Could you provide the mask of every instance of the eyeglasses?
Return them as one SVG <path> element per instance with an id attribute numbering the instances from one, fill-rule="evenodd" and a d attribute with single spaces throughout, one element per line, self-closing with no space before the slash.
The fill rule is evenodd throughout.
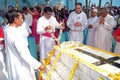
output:
<path id="1" fill-rule="evenodd" d="M 52 15 L 52 13 L 46 13 L 44 14 L 51 15 Z"/>
<path id="2" fill-rule="evenodd" d="M 77 9 L 82 9 L 80 8 L 74 8 Z"/>

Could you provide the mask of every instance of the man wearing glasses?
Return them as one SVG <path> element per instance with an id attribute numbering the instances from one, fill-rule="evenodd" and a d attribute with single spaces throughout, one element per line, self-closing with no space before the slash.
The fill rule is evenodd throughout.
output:
<path id="1" fill-rule="evenodd" d="M 44 10 L 44 15 L 42 16 L 38 19 L 37 28 L 37 33 L 40 34 L 40 44 L 39 42 L 40 46 L 39 44 L 40 48 L 40 61 L 44 62 L 42 63 L 46 62 L 47 58 L 48 58 L 47 53 L 51 51 L 52 51 L 54 44 L 55 46 L 56 37 L 54 36 L 55 30 L 55 28 L 60 28 L 61 25 L 57 22 L 56 18 L 52 16 L 52 11 L 51 7 L 45 7 Z"/>

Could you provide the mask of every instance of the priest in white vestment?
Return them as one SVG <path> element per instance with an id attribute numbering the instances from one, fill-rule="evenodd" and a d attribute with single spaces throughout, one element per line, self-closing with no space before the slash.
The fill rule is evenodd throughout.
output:
<path id="1" fill-rule="evenodd" d="M 40 44 L 39 42 L 40 46 L 39 44 L 40 48 L 40 60 L 41 62 L 45 62 L 47 60 L 48 56 L 48 52 L 52 51 L 53 48 L 55 44 L 55 36 L 53 35 L 55 31 L 55 28 L 60 28 L 60 24 L 57 22 L 56 18 L 52 16 L 52 9 L 49 7 L 45 7 L 44 10 L 44 15 L 42 16 L 38 19 L 37 28 L 37 33 L 40 34 Z"/>
<path id="2" fill-rule="evenodd" d="M 116 24 L 115 19 L 114 21 L 113 15 L 112 17 L 109 13 L 109 10 L 106 8 L 102 8 L 100 12 L 101 14 L 101 15 L 97 21 L 94 26 L 97 27 L 96 33 L 95 36 L 95 47 L 99 48 L 104 50 L 111 51 L 112 46 L 111 33 L 113 28 Z"/>
<path id="3" fill-rule="evenodd" d="M 70 29 L 69 34 L 69 39 L 70 41 L 74 41 L 78 42 L 83 43 L 83 39 L 84 39 L 83 35 L 83 31 L 85 28 L 86 26 L 87 28 L 87 18 L 86 14 L 82 11 L 82 4 L 80 3 L 76 3 L 75 6 L 75 11 L 71 12 L 69 16 L 67 21 L 67 25 Z"/>
<path id="4" fill-rule="evenodd" d="M 94 46 L 95 40 L 95 34 L 96 28 L 93 26 L 97 20 L 98 19 L 97 14 L 97 9 L 92 9 L 91 12 L 91 16 L 88 20 L 88 31 L 86 44 L 90 46 Z"/>
<path id="5" fill-rule="evenodd" d="M 36 69 L 36 70 L 38 69 L 43 70 L 44 68 L 42 64 L 35 59 L 30 55 L 30 52 L 28 48 L 28 45 L 27 45 L 25 40 L 23 36 L 18 28 L 18 26 L 21 26 L 23 20 L 22 15 L 19 11 L 13 10 L 6 12 L 6 17 L 9 23 L 10 24 L 6 27 L 5 32 L 5 44 L 6 56 L 6 60 L 8 76 L 8 80 L 36 80 L 35 75 L 35 73 L 33 77 L 33 74 L 31 72 L 31 66 L 32 68 L 32 69 Z"/>

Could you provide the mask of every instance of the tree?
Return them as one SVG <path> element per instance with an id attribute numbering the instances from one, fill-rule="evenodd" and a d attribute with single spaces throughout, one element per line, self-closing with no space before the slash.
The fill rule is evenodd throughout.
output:
<path id="1" fill-rule="evenodd" d="M 112 4 L 113 0 L 110 0 L 110 13 L 112 9 Z"/>
<path id="2" fill-rule="evenodd" d="M 75 0 L 75 3 L 77 3 L 77 0 Z"/>
<path id="3" fill-rule="evenodd" d="M 5 11 L 7 11 L 7 6 L 6 8 L 7 4 L 7 0 L 4 0 L 4 3 Z"/>
<path id="4" fill-rule="evenodd" d="M 88 0 L 86 0 L 86 10 L 87 18 L 89 15 L 89 11 L 88 4 Z"/>
<path id="5" fill-rule="evenodd" d="M 19 0 L 16 0 L 16 9 L 18 9 L 19 5 Z"/>
<path id="6" fill-rule="evenodd" d="M 100 11 L 101 5 L 102 0 L 99 0 L 98 11 L 99 11 Z M 98 12 L 98 16 L 99 16 L 99 12 Z"/>

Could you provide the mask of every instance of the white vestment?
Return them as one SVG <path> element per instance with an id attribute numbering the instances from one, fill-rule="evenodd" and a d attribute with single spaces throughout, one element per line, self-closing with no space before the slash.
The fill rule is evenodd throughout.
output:
<path id="1" fill-rule="evenodd" d="M 92 28 L 88 28 L 88 31 L 86 44 L 92 46 L 94 46 L 95 40 L 95 32 L 96 28 L 93 26 Z M 97 21 L 98 17 L 97 16 L 95 17 L 90 17 L 88 20 L 88 25 L 92 25 Z"/>
<path id="2" fill-rule="evenodd" d="M 25 21 L 29 27 L 30 25 L 31 27 L 33 19 L 31 14 L 29 13 L 25 14 L 24 13 Z"/>
<path id="3" fill-rule="evenodd" d="M 32 25 L 33 19 L 31 14 L 29 13 L 25 14 L 24 13 L 25 20 L 24 20 L 27 26 L 28 32 L 31 33 L 30 25 L 31 27 Z"/>
<path id="4" fill-rule="evenodd" d="M 30 52 L 28 48 L 28 45 L 26 45 L 26 42 L 24 38 L 23 37 L 23 36 L 18 28 L 9 26 L 5 29 L 5 42 L 6 50 L 5 48 L 6 52 L 6 62 L 7 66 L 5 67 L 7 67 L 8 77 L 9 80 L 36 80 L 35 75 L 35 73 L 33 78 L 33 74 L 31 72 L 31 67 L 35 69 L 38 69 L 40 67 L 41 63 L 40 63 L 30 55 Z"/>
<path id="5" fill-rule="evenodd" d="M 27 37 L 28 37 L 30 33 L 29 34 L 28 24 L 27 26 L 26 22 L 22 22 L 24 23 L 20 26 L 18 28 L 23 36 L 25 40 L 27 45 L 28 45 Z"/>
<path id="6" fill-rule="evenodd" d="M 60 27 L 59 24 L 55 18 L 56 17 L 51 16 L 50 19 L 48 19 L 44 16 L 43 16 L 38 19 L 37 28 L 37 33 L 40 34 L 40 44 L 39 42 L 40 46 L 40 61 L 43 61 L 41 60 L 48 57 L 47 54 L 49 52 L 52 50 L 54 45 L 55 45 L 55 41 L 52 37 L 44 36 L 43 34 L 47 32 L 48 32 L 50 31 L 46 31 L 44 30 L 46 26 L 51 25 L 52 27 L 52 32 L 56 31 L 55 30 L 55 28 L 59 28 Z"/>
<path id="7" fill-rule="evenodd" d="M 70 29 L 69 34 L 69 40 L 72 41 L 76 41 L 82 43 L 83 43 L 83 31 L 85 28 L 86 26 L 87 28 L 87 17 L 85 13 L 83 12 L 82 12 L 79 14 L 77 14 L 74 10 L 69 16 L 69 17 L 67 21 L 67 25 Z M 78 21 L 82 23 L 82 26 L 76 27 L 74 25 L 75 22 L 79 22 Z"/>
<path id="8" fill-rule="evenodd" d="M 99 48 L 104 50 L 111 51 L 112 46 L 111 33 L 113 28 L 116 24 L 115 20 L 114 19 L 111 15 L 108 14 L 104 19 L 104 21 L 105 19 L 104 24 L 99 24 L 99 20 L 101 19 L 98 19 L 94 26 L 97 27 L 95 35 L 95 47 Z"/>

